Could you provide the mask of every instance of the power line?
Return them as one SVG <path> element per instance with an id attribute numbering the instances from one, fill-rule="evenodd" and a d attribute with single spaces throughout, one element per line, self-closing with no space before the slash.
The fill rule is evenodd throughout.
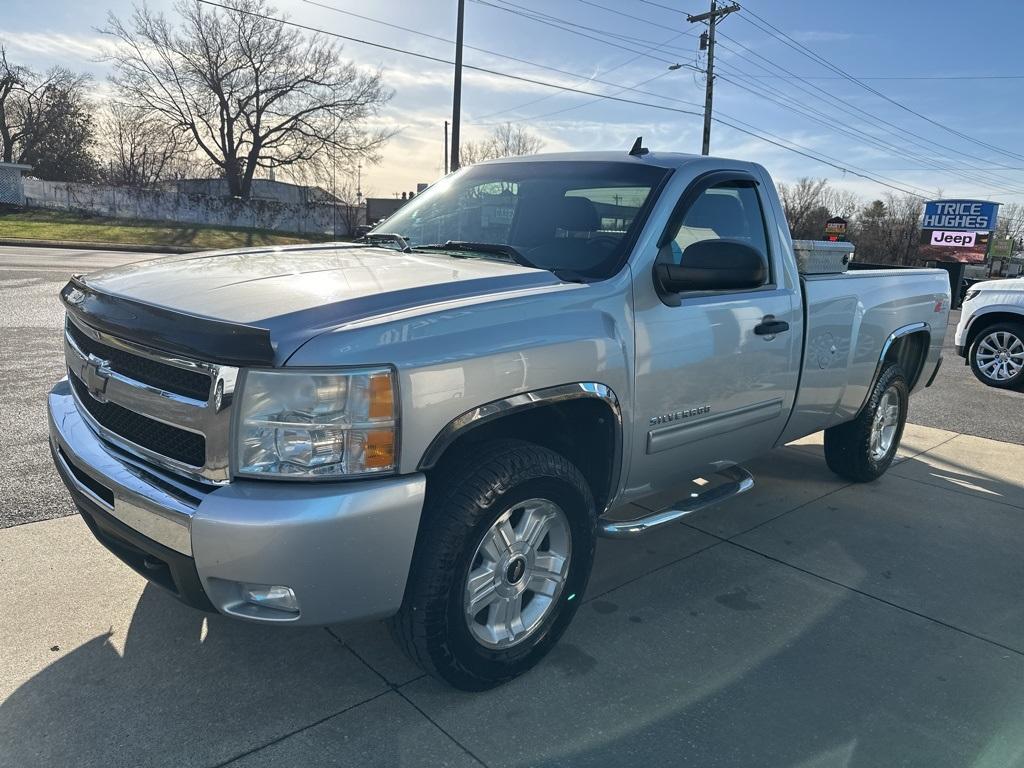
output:
<path id="1" fill-rule="evenodd" d="M 802 83 L 802 90 L 817 98 L 826 99 L 833 102 L 836 108 L 853 116 L 861 116 L 868 119 L 878 125 L 888 128 L 917 140 L 960 156 L 988 163 L 992 161 L 925 137 L 854 105 L 810 83 Z M 772 67 L 790 75 L 796 74 L 722 32 L 722 36 L 752 56 L 765 62 Z M 765 71 L 771 72 L 767 68 L 755 61 L 748 59 L 752 63 Z M 728 45 L 720 43 L 730 50 L 742 56 Z"/>
<path id="2" fill-rule="evenodd" d="M 652 26 L 665 30 L 674 31 L 671 27 L 658 23 L 632 13 L 627 13 L 598 3 L 593 0 L 576 0 L 577 2 L 603 10 L 631 20 L 635 22 L 643 23 Z M 693 30 L 687 30 L 684 34 L 693 34 Z"/>
<path id="3" fill-rule="evenodd" d="M 438 35 L 429 33 L 337 7 L 333 5 L 315 0 L 299 0 L 302 2 L 326 10 L 367 21 L 454 46 L 456 40 Z M 508 54 L 502 53 L 464 43 L 464 48 L 488 55 L 568 76 L 580 79 L 586 82 L 595 82 L 615 86 L 619 85 L 614 83 L 602 83 L 602 81 L 552 66 L 535 62 Z M 645 52 L 641 53 L 623 65 L 643 56 Z M 654 45 L 653 48 L 659 48 L 661 45 Z"/>
<path id="4" fill-rule="evenodd" d="M 498 8 L 507 12 L 514 13 L 528 19 L 534 20 L 539 23 L 546 23 L 546 19 L 554 20 L 563 24 L 571 26 L 578 26 L 584 29 L 597 32 L 600 34 L 612 34 L 595 28 L 577 25 L 570 20 L 549 14 L 524 8 L 525 7 L 516 5 L 508 0 L 499 0 L 506 5 L 511 5 L 515 8 L 508 8 L 501 6 L 494 5 L 493 3 L 482 2 L 482 0 L 476 0 L 483 4 Z M 968 175 L 968 173 L 959 173 L 964 179 L 985 186 L 992 186 L 1007 190 L 1013 188 L 1006 185 L 1009 183 L 1015 183 L 1007 179 L 1002 179 L 998 177 L 994 179 L 987 179 L 977 176 Z M 885 148 L 889 148 L 890 151 L 894 151 L 906 157 L 907 152 L 901 148 L 883 141 L 875 137 L 869 137 L 869 135 L 858 131 L 868 142 L 885 149 Z M 887 124 L 891 127 L 895 128 L 911 135 L 915 138 L 927 141 L 924 137 L 905 130 L 896 125 L 870 114 L 858 108 L 858 112 L 867 117 L 875 122 L 881 122 Z M 615 13 L 622 15 L 629 15 L 602 5 L 591 0 L 577 0 L 579 2 L 606 10 Z M 967 157 L 972 157 L 974 156 L 967 155 L 961 151 L 954 150 L 954 148 L 945 146 L 946 145 L 933 142 L 932 143 L 958 155 L 964 155 Z M 958 173 L 955 170 L 946 168 L 934 161 L 929 161 L 922 158 L 922 162 L 932 162 L 936 170 L 947 171 L 954 173 Z M 539 119 L 552 114 L 560 114 L 560 113 L 575 109 L 579 109 L 579 106 L 571 106 L 571 108 L 566 108 L 565 110 L 561 110 L 532 118 L 526 118 L 529 119 Z M 648 2 L 647 4 L 665 8 L 666 9 L 676 11 L 676 9 L 671 8 L 654 3 Z M 841 109 L 849 113 L 842 101 L 830 96 L 836 100 L 841 104 Z M 834 130 L 840 130 L 840 132 L 849 134 L 848 132 L 842 129 L 838 129 L 835 125 L 828 126 L 829 127 Z M 656 97 L 671 98 L 660 94 L 645 92 Z M 801 76 L 791 74 L 787 76 L 796 79 L 801 79 Z M 597 41 L 610 45 L 614 45 L 606 41 Z M 810 83 L 806 83 L 809 87 L 814 88 Z M 742 44 L 738 43 L 740 46 L 745 48 Z M 769 61 L 775 67 L 774 62 Z M 788 71 L 783 69 L 783 73 Z M 680 99 L 671 99 L 675 101 Z M 580 106 L 587 105 L 585 104 L 581 104 Z M 487 116 L 492 118 L 493 115 Z M 724 36 L 729 40 L 728 36 Z M 571 32 L 571 30 L 567 30 L 566 31 Z M 759 92 L 757 95 L 761 95 Z M 496 114 L 502 114 L 501 112 Z M 641 85 L 641 83 L 636 85 Z M 854 115 L 854 113 L 849 114 Z M 687 103 L 691 102 L 683 102 Z"/>
<path id="5" fill-rule="evenodd" d="M 408 27 L 344 9 L 316 0 L 300 0 L 309 5 L 377 24 L 448 44 L 455 45 L 455 40 Z M 467 44 L 463 44 L 465 48 L 500 58 L 579 79 L 585 82 L 591 82 L 616 88 L 623 88 L 622 84 L 576 73 L 563 69 Z M 481 116 L 478 120 L 488 118 L 554 97 L 558 93 L 552 93 L 537 99 L 531 100 L 520 105 Z M 605 70 L 602 74 L 607 74 L 642 58 L 646 52 L 642 51 L 618 65 Z M 637 90 L 635 85 L 623 89 L 658 97 L 659 94 Z M 682 32 L 677 32 L 668 42 L 691 33 L 687 30 Z M 650 50 L 663 48 L 666 43 L 652 43 Z M 697 69 L 688 65 L 681 65 L 688 68 Z M 670 100 L 676 100 L 671 97 L 664 96 Z"/>
<path id="6" fill-rule="evenodd" d="M 551 93 L 536 99 L 531 100 L 512 107 L 485 114 L 474 121 L 475 125 L 488 125 L 484 121 L 499 115 L 506 114 L 558 96 L 558 93 Z M 630 64 L 643 56 L 638 54 L 614 66 L 599 73 L 605 76 L 612 72 Z M 646 84 L 667 74 L 671 71 L 667 69 L 665 71 L 654 77 L 628 87 L 623 87 L 619 92 L 626 91 L 643 92 L 637 90 L 637 86 Z M 530 120 L 557 114 L 558 111 L 525 119 Z M 597 82 L 602 83 L 606 81 L 597 80 L 596 76 L 588 79 L 588 82 Z M 594 102 L 585 103 L 565 110 L 578 108 Z M 670 39 L 668 43 L 685 33 L 681 33 Z"/>
<path id="7" fill-rule="evenodd" d="M 228 6 L 213 0 L 196 0 L 202 4 L 282 24 L 317 34 L 329 36 L 383 50 L 446 65 L 454 65 L 454 61 L 398 47 L 332 31 L 248 10 Z M 715 121 L 732 128 L 738 132 L 752 137 L 844 172 L 914 197 L 922 197 L 904 188 L 890 183 L 854 167 L 827 160 L 808 149 L 796 149 L 800 145 L 787 146 L 785 138 L 777 140 L 763 134 L 756 128 L 747 129 L 729 119 L 714 117 Z M 557 84 L 469 64 L 463 64 L 464 68 L 521 82 L 604 99 L 610 101 L 646 107 L 679 114 L 701 117 L 701 113 L 661 104 L 649 103 Z"/>
<path id="8" fill-rule="evenodd" d="M 776 27 L 748 7 L 746 12 L 770 29 L 769 34 L 781 40 L 791 48 L 826 67 L 837 74 L 910 114 L 960 138 L 1017 160 L 1024 160 L 1024 156 L 1014 153 L 992 144 L 979 140 L 948 126 L 913 109 L 860 80 L 818 54 L 799 43 L 786 33 Z M 750 18 L 746 18 L 747 23 L 766 31 Z"/>
<path id="9" fill-rule="evenodd" d="M 563 18 L 537 12 L 535 13 L 526 9 L 521 6 L 516 6 L 516 8 L 526 10 L 526 13 L 514 9 L 495 6 L 490 3 L 483 3 L 500 9 L 540 23 L 546 23 L 544 19 L 556 20 L 571 25 L 575 23 Z M 965 173 L 959 174 L 966 180 L 976 184 L 980 184 L 983 186 L 989 186 L 1009 191 L 1010 188 L 1006 186 L 1006 182 L 1002 180 L 998 182 L 993 182 L 983 178 L 975 176 L 970 176 Z M 857 132 L 867 141 L 877 147 L 895 151 L 901 155 L 907 156 L 907 151 L 884 142 L 861 132 Z M 624 90 L 632 90 L 654 96 L 658 98 L 665 98 L 687 104 L 692 106 L 692 102 L 688 102 L 654 93 L 641 91 L 637 91 L 636 86 L 645 84 L 648 80 L 637 84 L 630 88 L 621 89 L 616 93 L 620 93 Z M 588 105 L 583 104 L 531 117 L 526 119 L 531 120 L 542 119 L 545 117 L 573 110 Z M 590 0 L 577 0 L 587 5 L 591 5 L 618 13 L 612 9 L 608 9 L 601 5 Z M 939 164 L 921 157 L 920 161 L 925 162 L 932 163 L 936 170 L 947 170 Z M 826 124 L 826 126 L 845 134 L 850 135 L 849 131 L 838 127 L 834 124 Z M 550 95 L 527 103 L 527 104 L 534 103 L 553 97 L 554 93 Z M 499 110 L 498 112 L 489 114 L 485 117 L 492 117 L 497 114 L 502 114 L 511 110 Z M 506 0 L 500 0 L 507 5 L 516 5 Z M 582 27 L 592 31 L 600 31 L 592 27 Z M 643 54 L 641 53 L 629 61 L 634 60 Z M 593 82 L 603 82 L 595 79 Z M 609 82 L 603 84 L 611 85 Z M 761 96 L 761 93 L 754 94 Z M 650 78 L 652 80 L 658 78 Z M 857 139 L 857 136 L 852 137 Z M 477 124 L 483 124 L 478 122 Z"/>
<path id="10" fill-rule="evenodd" d="M 999 80 L 1019 80 L 1024 79 L 1024 75 L 950 75 L 946 76 L 938 75 L 883 75 L 873 76 L 857 75 L 856 80 L 873 81 L 974 81 Z M 760 75 L 756 77 L 784 79 L 798 78 L 808 80 L 845 80 L 849 78 L 842 76 L 796 75 L 789 76 L 785 75 Z"/>
<path id="11" fill-rule="evenodd" d="M 993 180 L 969 173 L 972 169 L 968 168 L 962 169 L 945 166 L 936 160 L 903 148 L 851 126 L 838 122 L 830 115 L 798 101 L 783 92 L 760 83 L 749 89 L 734 78 L 733 70 L 747 76 L 746 72 L 728 64 L 723 80 L 759 98 L 784 107 L 834 131 L 870 145 L 898 157 L 912 159 L 931 166 L 928 170 L 948 171 L 972 183 L 1011 192 L 1010 181 L 997 177 Z"/>
<path id="12" fill-rule="evenodd" d="M 603 95 L 594 99 L 586 101 L 582 103 L 545 113 L 526 117 L 520 119 L 526 122 L 530 122 L 544 119 L 567 112 L 582 108 L 604 100 L 605 96 Z M 672 73 L 668 69 L 652 77 L 637 83 L 632 86 L 621 86 L 618 91 L 613 91 L 611 95 L 615 95 L 627 91 L 634 91 L 637 87 L 661 78 Z M 476 125 L 493 125 L 499 123 L 487 123 L 475 122 Z M 682 102 L 699 108 L 701 105 L 690 102 Z"/>
<path id="13" fill-rule="evenodd" d="M 664 5 L 653 0 L 639 0 L 644 4 L 663 9 L 670 11 L 674 13 L 680 13 L 688 16 L 687 12 Z"/>
<path id="14" fill-rule="evenodd" d="M 617 40 L 625 41 L 633 45 L 638 43 L 649 45 L 651 41 L 643 40 L 597 28 L 572 22 L 552 15 L 524 8 L 503 0 L 498 1 L 506 3 L 501 5 L 487 0 L 471 0 L 475 3 L 544 24 L 581 37 L 636 54 L 640 53 L 651 59 L 670 66 L 674 61 L 651 55 L 619 43 L 597 37 L 579 30 L 585 30 Z"/>

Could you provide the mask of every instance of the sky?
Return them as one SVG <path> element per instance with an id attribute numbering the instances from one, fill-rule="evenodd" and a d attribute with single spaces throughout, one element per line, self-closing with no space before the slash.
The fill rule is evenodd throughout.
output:
<path id="1" fill-rule="evenodd" d="M 1024 203 L 1024 64 L 1019 55 L 1019 31 L 1024 25 L 1024 1 L 992 0 L 976 11 L 950 0 L 849 0 L 741 0 L 742 8 L 719 24 L 714 111 L 712 154 L 760 162 L 780 181 L 820 176 L 869 200 L 897 190 L 929 197 L 960 197 Z M 501 74 L 465 70 L 462 100 L 463 139 L 480 140 L 499 122 L 511 121 L 542 137 L 545 151 L 628 149 L 638 134 L 653 151 L 700 152 L 704 89 L 704 56 L 697 51 L 703 24 L 686 22 L 686 14 L 707 11 L 707 0 L 465 0 L 465 63 Z M 343 56 L 368 69 L 379 68 L 393 96 L 373 125 L 396 131 L 378 164 L 361 169 L 363 194 L 387 197 L 443 175 L 443 124 L 451 116 L 453 66 L 456 1 L 273 0 L 280 14 L 304 25 L 396 48 L 397 52 L 339 38 Z M 41 69 L 58 64 L 94 74 L 93 95 L 100 102 L 109 96 L 108 67 L 96 57 L 108 39 L 98 32 L 108 11 L 126 17 L 133 0 L 1 0 L 0 37 L 11 60 Z M 173 0 L 149 0 L 150 6 L 173 12 Z M 595 95 L 569 92 L 503 75 L 534 80 Z M 426 54 L 443 62 L 414 57 L 404 52 Z"/>

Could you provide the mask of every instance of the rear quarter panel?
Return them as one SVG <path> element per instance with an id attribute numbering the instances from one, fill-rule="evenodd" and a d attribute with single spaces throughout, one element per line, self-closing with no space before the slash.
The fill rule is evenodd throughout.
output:
<path id="1" fill-rule="evenodd" d="M 887 340 L 897 330 L 916 323 L 926 323 L 929 336 L 928 352 L 915 389 L 923 387 L 940 356 L 949 315 L 950 293 L 947 272 L 936 269 L 914 270 L 864 270 L 835 275 L 809 276 L 803 279 L 806 307 L 806 332 L 800 383 L 793 414 L 779 443 L 784 443 L 854 418 L 866 400 Z"/>

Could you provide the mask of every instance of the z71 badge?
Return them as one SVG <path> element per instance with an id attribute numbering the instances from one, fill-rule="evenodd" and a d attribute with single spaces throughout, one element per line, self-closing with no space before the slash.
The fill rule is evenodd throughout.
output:
<path id="1" fill-rule="evenodd" d="M 649 421 L 650 426 L 669 423 L 690 417 L 709 413 L 711 409 L 709 404 L 703 405 L 666 414 L 651 417 Z"/>

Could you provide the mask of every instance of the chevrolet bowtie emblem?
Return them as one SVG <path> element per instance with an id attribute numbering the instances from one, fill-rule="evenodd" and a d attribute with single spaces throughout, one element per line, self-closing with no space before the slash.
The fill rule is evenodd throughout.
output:
<path id="1" fill-rule="evenodd" d="M 88 358 L 84 361 L 80 371 L 82 381 L 86 386 L 90 395 L 99 402 L 106 402 L 105 391 L 111 373 L 109 362 L 90 353 Z"/>

